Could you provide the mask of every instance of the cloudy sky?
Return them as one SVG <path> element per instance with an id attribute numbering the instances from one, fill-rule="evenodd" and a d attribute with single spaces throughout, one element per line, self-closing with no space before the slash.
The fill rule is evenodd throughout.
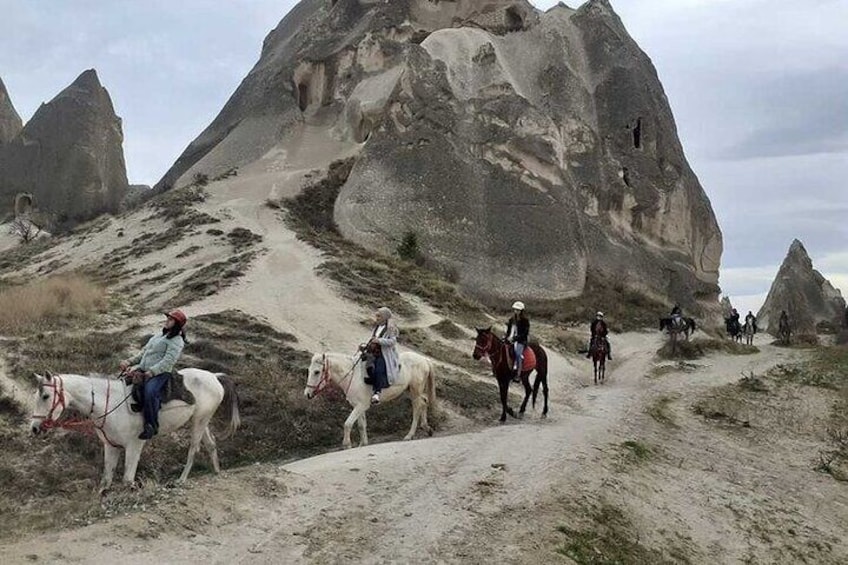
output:
<path id="1" fill-rule="evenodd" d="M 721 285 L 739 307 L 757 309 L 770 283 L 793 238 L 803 240 L 817 267 L 837 286 L 848 291 L 848 99 L 848 0 L 611 0 L 631 34 L 653 60 L 669 97 L 687 156 L 710 197 L 725 237 Z M 154 184 L 182 150 L 213 118 L 258 58 L 263 38 L 295 3 L 290 0 L 139 0 L 128 2 L 109 0 L 0 0 L 0 74 L 18 111 L 25 120 L 86 68 L 96 68 L 124 121 L 126 159 L 131 182 Z M 536 0 L 538 8 L 550 8 L 556 1 Z"/>

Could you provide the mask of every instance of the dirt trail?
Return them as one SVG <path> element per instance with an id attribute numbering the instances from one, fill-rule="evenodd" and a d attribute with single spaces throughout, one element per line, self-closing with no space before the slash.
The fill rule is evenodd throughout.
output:
<path id="1" fill-rule="evenodd" d="M 551 416 L 545 421 L 529 411 L 527 419 L 464 434 L 382 444 L 331 453 L 279 466 L 261 465 L 226 472 L 222 477 L 197 478 L 171 502 L 156 508 L 79 529 L 22 540 L 0 548 L 7 562 L 60 558 L 68 562 L 119 560 L 125 563 L 153 562 L 280 563 L 306 560 L 318 563 L 490 562 L 496 550 L 500 562 L 539 562 L 552 550 L 529 533 L 554 526 L 558 515 L 550 510 L 555 501 L 580 483 L 594 487 L 603 483 L 603 462 L 612 446 L 630 437 L 650 398 L 658 392 L 686 395 L 689 389 L 733 382 L 744 369 L 760 372 L 797 354 L 765 345 L 763 354 L 740 357 L 710 357 L 691 378 L 666 380 L 648 378 L 660 340 L 657 334 L 627 334 L 616 338 L 616 361 L 611 365 L 605 387 L 591 386 L 589 364 L 551 354 Z"/>

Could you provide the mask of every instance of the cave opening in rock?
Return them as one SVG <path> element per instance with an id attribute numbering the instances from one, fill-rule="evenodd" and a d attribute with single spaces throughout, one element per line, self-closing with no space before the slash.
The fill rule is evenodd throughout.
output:
<path id="1" fill-rule="evenodd" d="M 33 198 L 31 194 L 27 193 L 20 193 L 15 197 L 14 207 L 15 215 L 18 216 L 29 214 L 32 209 L 33 205 Z"/>
<path id="2" fill-rule="evenodd" d="M 305 82 L 299 82 L 297 86 L 297 95 L 298 105 L 301 111 L 305 111 L 309 105 L 309 84 Z"/>
<path id="3" fill-rule="evenodd" d="M 642 140 L 642 119 L 638 118 L 635 125 L 632 130 L 633 142 L 634 148 L 639 149 L 641 148 Z"/>
<path id="4" fill-rule="evenodd" d="M 511 7 L 506 10 L 505 19 L 506 28 L 508 32 L 521 31 L 524 27 L 524 19 L 518 8 L 514 7 Z"/>

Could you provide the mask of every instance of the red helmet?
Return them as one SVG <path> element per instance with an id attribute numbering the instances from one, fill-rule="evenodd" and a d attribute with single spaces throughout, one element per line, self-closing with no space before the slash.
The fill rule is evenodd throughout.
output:
<path id="1" fill-rule="evenodd" d="M 172 319 L 178 323 L 182 328 L 187 322 L 187 316 L 181 310 L 177 309 L 165 314 L 166 316 Z"/>

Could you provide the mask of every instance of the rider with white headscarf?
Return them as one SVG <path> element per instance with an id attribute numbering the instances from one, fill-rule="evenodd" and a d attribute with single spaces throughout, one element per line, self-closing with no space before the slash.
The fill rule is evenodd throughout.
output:
<path id="1" fill-rule="evenodd" d="M 399 331 L 393 319 L 393 312 L 387 307 L 381 307 L 375 313 L 375 323 L 370 340 L 364 347 L 366 352 L 373 357 L 373 362 L 369 368 L 369 377 L 371 377 L 374 393 L 371 400 L 372 404 L 379 404 L 381 391 L 397 381 L 400 372 L 399 357 L 397 346 Z"/>

